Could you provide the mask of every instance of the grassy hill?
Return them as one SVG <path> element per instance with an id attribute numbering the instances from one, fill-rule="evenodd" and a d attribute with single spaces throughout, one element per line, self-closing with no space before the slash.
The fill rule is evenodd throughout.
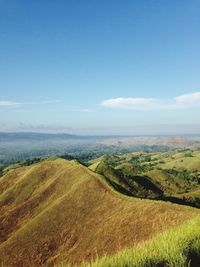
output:
<path id="1" fill-rule="evenodd" d="M 121 193 L 122 193 L 129 196 L 134 196 L 146 198 L 154 198 L 158 197 L 163 194 L 163 191 L 154 183 L 147 177 L 139 175 L 131 175 L 130 171 L 127 170 L 132 170 L 130 166 L 126 166 L 128 165 L 123 164 L 123 168 L 119 168 L 119 165 L 117 168 L 113 168 L 106 163 L 102 161 L 98 163 L 95 163 L 89 167 L 89 168 L 97 173 L 102 175 L 111 186 Z"/>
<path id="2" fill-rule="evenodd" d="M 0 178 L 0 261 L 6 266 L 41 266 L 45 264 L 51 267 L 54 263 L 65 262 L 73 265 L 86 261 L 94 260 L 105 255 L 113 255 L 125 249 L 132 249 L 157 234 L 195 218 L 200 212 L 196 209 L 161 201 L 143 200 L 123 195 L 102 175 L 98 174 L 77 162 L 56 158 L 36 163 L 32 165 L 11 169 Z M 110 178 L 117 183 L 121 183 L 118 177 L 112 176 L 117 173 L 105 165 L 105 171 L 111 170 Z"/>
<path id="3" fill-rule="evenodd" d="M 164 153 L 158 152 L 148 153 L 142 152 L 124 153 L 116 155 L 109 155 L 99 158 L 100 161 L 94 160 L 90 163 L 94 163 L 89 168 L 98 173 L 104 175 L 111 184 L 118 190 L 122 192 L 125 190 L 126 195 L 131 195 L 137 197 L 155 199 L 160 199 L 170 201 L 181 204 L 185 204 L 198 207 L 200 206 L 198 198 L 200 198 L 199 194 L 200 186 L 200 152 L 198 151 L 184 150 L 179 152 L 175 151 L 165 152 Z M 194 193 L 196 197 L 193 197 Z"/>

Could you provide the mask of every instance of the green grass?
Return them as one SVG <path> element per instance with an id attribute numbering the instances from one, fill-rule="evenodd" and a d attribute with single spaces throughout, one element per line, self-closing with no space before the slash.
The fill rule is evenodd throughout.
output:
<path id="1" fill-rule="evenodd" d="M 132 164 L 128 163 L 125 163 L 121 164 L 116 168 L 114 168 L 109 165 L 103 161 L 102 161 L 98 163 L 95 163 L 89 167 L 91 170 L 99 174 L 100 174 L 106 178 L 108 184 L 110 184 L 115 190 L 120 192 L 121 193 L 126 195 L 144 198 L 150 198 L 150 199 L 158 197 L 162 194 L 162 190 L 161 190 L 147 177 L 140 175 L 141 176 L 135 175 L 134 176 L 134 171 L 132 168 Z"/>
<path id="2" fill-rule="evenodd" d="M 135 248 L 131 249 L 126 249 L 113 256 L 105 256 L 96 260 L 96 261 L 89 263 L 85 263 L 76 266 L 85 267 L 184 267 L 188 266 L 194 267 L 198 267 L 197 262 L 200 263 L 200 216 L 199 216 L 178 227 L 175 227 L 162 233 L 157 235 L 151 239 L 139 245 Z M 71 265 L 61 264 L 54 266 L 56 267 L 66 267 Z"/>
<path id="3" fill-rule="evenodd" d="M 147 152 L 118 154 L 117 156 L 109 155 L 102 157 L 100 161 L 94 161 L 94 164 L 89 167 L 91 170 L 100 174 L 107 178 L 107 182 L 111 184 L 115 189 L 124 194 L 131 195 L 134 197 L 161 199 L 183 204 L 199 207 L 199 202 L 200 194 L 199 196 L 200 184 L 200 151 L 194 151 L 184 150 L 180 152 L 174 151 L 160 153 L 162 152 L 145 153 Z M 193 194 L 194 190 L 196 192 L 194 198 Z M 182 194 L 188 194 L 185 196 Z"/>
<path id="4" fill-rule="evenodd" d="M 197 266 L 194 261 L 200 261 L 200 216 L 195 218 L 184 224 L 179 227 L 175 227 L 162 233 L 147 241 L 133 249 L 127 249 L 121 252 L 114 256 L 105 256 L 99 259 L 92 263 L 86 263 L 79 266 L 84 267 L 144 267 L 161 266 L 176 267 Z M 64 263 L 63 265 L 58 265 L 57 267 L 61 266 L 65 267 Z"/>

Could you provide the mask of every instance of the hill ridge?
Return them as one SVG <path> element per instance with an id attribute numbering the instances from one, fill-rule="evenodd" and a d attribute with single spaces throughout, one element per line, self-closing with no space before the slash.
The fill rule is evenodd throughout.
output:
<path id="1" fill-rule="evenodd" d="M 107 185 L 103 176 L 97 174 L 86 167 L 75 161 L 69 161 L 62 159 L 55 159 L 37 163 L 38 168 L 31 168 L 34 166 L 12 170 L 0 179 L 0 189 L 5 177 L 10 178 L 16 173 L 20 171 L 21 176 L 25 170 L 33 170 L 23 177 L 28 183 L 27 187 L 20 181 L 17 186 L 21 186 L 20 190 L 20 194 L 14 194 L 14 199 L 6 205 L 2 205 L 2 201 L 4 197 L 0 193 L 0 234 L 1 238 L 0 249 L 0 260 L 5 266 L 14 267 L 23 265 L 36 267 L 45 265 L 50 266 L 57 262 L 64 261 L 73 265 L 84 261 L 90 261 L 105 254 L 112 255 L 116 253 L 123 248 L 131 247 L 151 238 L 154 234 L 181 223 L 199 214 L 198 210 L 191 208 L 177 205 L 160 201 L 144 200 L 126 197 L 114 191 L 114 189 Z M 40 183 L 41 190 L 35 189 L 33 193 L 27 192 L 30 188 L 28 182 L 37 182 L 34 180 L 47 181 L 44 184 Z"/>

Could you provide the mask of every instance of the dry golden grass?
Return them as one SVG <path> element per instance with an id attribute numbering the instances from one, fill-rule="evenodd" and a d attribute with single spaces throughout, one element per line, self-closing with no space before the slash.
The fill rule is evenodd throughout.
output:
<path id="1" fill-rule="evenodd" d="M 68 161 L 60 159 L 56 159 L 13 170 L 8 173 L 0 179 L 0 188 L 1 192 L 0 199 L 0 260 L 6 266 L 39 266 L 46 264 L 50 266 L 63 261 L 72 264 L 93 260 L 106 254 L 112 255 L 126 248 L 130 248 L 150 238 L 157 233 L 188 220 L 199 214 L 198 210 L 173 204 L 156 201 L 132 199 L 120 195 L 107 186 L 101 177 L 75 161 Z"/>

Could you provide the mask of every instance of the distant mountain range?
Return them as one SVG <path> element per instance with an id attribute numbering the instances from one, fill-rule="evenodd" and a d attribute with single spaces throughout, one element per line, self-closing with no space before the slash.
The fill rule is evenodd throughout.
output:
<path id="1" fill-rule="evenodd" d="M 45 133 L 25 132 L 0 132 L 0 141 L 6 140 L 7 141 L 12 140 L 10 141 L 19 140 L 34 140 L 38 141 L 43 140 L 61 140 L 65 139 L 86 140 L 98 140 L 109 139 L 117 137 L 117 138 L 122 136 L 92 136 L 88 135 L 88 136 L 79 135 L 63 133 L 54 133 L 56 134 L 49 133 Z"/>
<path id="2" fill-rule="evenodd" d="M 52 141 L 64 141 L 69 140 L 93 142 L 99 142 L 102 144 L 110 146 L 127 146 L 132 145 L 130 146 L 137 145 L 159 145 L 177 147 L 186 147 L 196 145 L 200 145 L 200 135 L 176 136 L 167 136 L 169 135 L 163 136 L 164 135 L 158 136 L 123 136 L 109 135 L 105 136 L 83 135 L 79 135 L 63 133 L 58 133 L 54 134 L 48 133 L 21 132 L 20 132 L 0 132 L 0 142 L 5 142 L 28 141 L 45 141 L 43 142 Z"/>
<path id="3" fill-rule="evenodd" d="M 108 140 L 103 141 L 102 144 L 104 144 L 110 146 L 110 145 L 117 146 L 125 146 L 144 145 L 151 146 L 153 145 L 166 146 L 178 148 L 193 148 L 195 149 L 200 148 L 200 136 L 196 135 L 192 135 L 190 136 L 142 136 L 115 138 Z"/>

